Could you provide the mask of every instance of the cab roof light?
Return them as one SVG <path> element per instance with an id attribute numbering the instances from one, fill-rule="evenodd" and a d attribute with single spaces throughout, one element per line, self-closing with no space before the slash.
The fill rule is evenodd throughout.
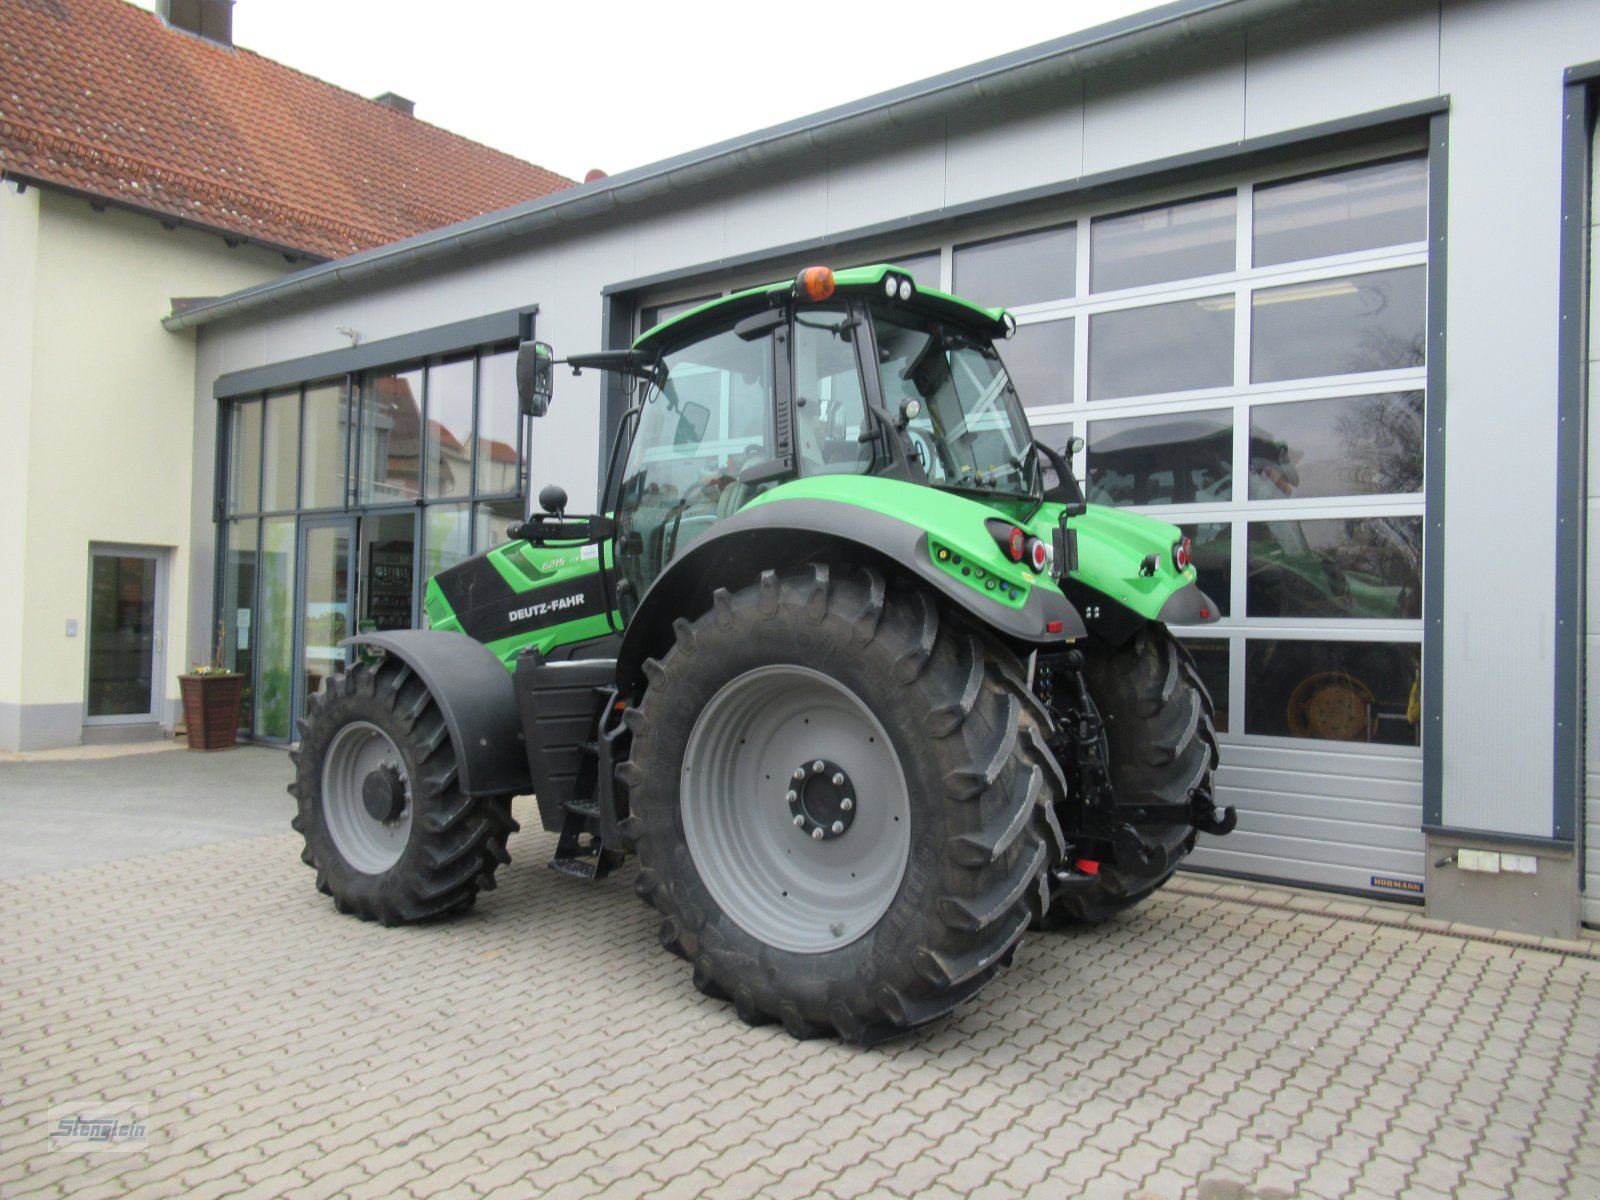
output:
<path id="1" fill-rule="evenodd" d="M 795 290 L 797 295 L 811 301 L 822 301 L 831 298 L 835 289 L 834 271 L 825 266 L 812 266 L 801 271 L 796 279 Z"/>

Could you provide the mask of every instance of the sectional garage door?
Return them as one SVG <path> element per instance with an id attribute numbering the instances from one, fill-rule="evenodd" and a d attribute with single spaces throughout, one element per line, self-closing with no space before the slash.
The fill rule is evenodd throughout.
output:
<path id="1" fill-rule="evenodd" d="M 1226 839 L 1206 839 L 1193 865 L 1232 873 L 1394 893 L 1420 886 L 1423 877 L 1418 692 L 1421 632 L 1427 162 L 1421 152 L 1237 180 L 1125 210 L 1079 214 L 1055 227 L 953 247 L 951 284 L 958 293 L 1012 308 L 1023 328 L 1004 352 L 1035 422 L 1055 445 L 1080 434 L 1087 444 L 1076 466 L 1092 500 L 1134 508 L 1180 524 L 1194 540 L 1202 583 L 1226 613 L 1224 622 L 1185 636 L 1216 699 L 1223 736 L 1222 799 L 1240 809 L 1239 828 Z"/>

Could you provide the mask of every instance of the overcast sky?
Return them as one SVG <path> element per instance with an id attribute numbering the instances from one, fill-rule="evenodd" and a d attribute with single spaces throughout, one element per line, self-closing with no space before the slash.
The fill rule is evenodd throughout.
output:
<path id="1" fill-rule="evenodd" d="M 368 97 L 392 90 L 416 102 L 417 117 L 579 180 L 592 166 L 616 173 L 1153 7 L 1153 0 L 964 0 L 834 0 L 830 3 L 764 3 L 756 0 L 338 0 L 237 0 L 234 11 L 235 43 Z"/>

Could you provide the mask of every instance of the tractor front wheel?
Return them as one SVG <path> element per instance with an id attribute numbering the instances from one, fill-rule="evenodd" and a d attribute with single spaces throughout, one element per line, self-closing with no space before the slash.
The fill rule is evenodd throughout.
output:
<path id="1" fill-rule="evenodd" d="M 1211 699 L 1189 654 L 1165 627 L 1151 623 L 1118 648 L 1092 643 L 1085 651 L 1084 681 L 1104 723 L 1113 791 L 1119 806 L 1180 805 L 1211 797 L 1218 752 Z M 1154 869 L 1104 863 L 1093 877 L 1074 873 L 1056 877 L 1051 906 L 1039 923 L 1043 928 L 1067 928 L 1100 922 L 1143 901 L 1169 880 L 1178 862 L 1193 849 L 1197 831 L 1188 823 L 1140 828 L 1140 833 L 1157 848 Z"/>
<path id="2" fill-rule="evenodd" d="M 634 731 L 630 760 L 618 770 L 632 810 L 622 830 L 641 862 L 635 889 L 661 912 L 660 942 L 693 963 L 696 987 L 732 1002 L 751 1024 L 779 1019 L 796 1038 L 834 1034 L 855 1042 L 877 1041 L 939 1017 L 976 993 L 1008 958 L 1044 897 L 1044 876 L 1063 851 L 1053 813 L 1061 789 L 1009 651 L 942 617 L 928 593 L 888 586 L 876 572 L 855 569 L 839 579 L 822 566 L 784 579 L 771 572 L 738 593 L 718 590 L 712 608 L 692 623 L 680 619 L 672 650 L 646 664 L 647 690 L 628 720 Z"/>
<path id="3" fill-rule="evenodd" d="M 338 910 L 389 925 L 417 922 L 471 906 L 481 888 L 493 888 L 496 867 L 508 861 L 507 838 L 518 827 L 510 812 L 510 796 L 470 797 L 460 790 L 456 758 L 444 717 L 425 684 L 404 662 L 390 654 L 375 667 L 362 663 L 330 680 L 325 690 L 311 699 L 296 758 L 296 780 L 288 789 L 299 803 L 292 825 L 306 839 L 301 859 L 315 870 L 318 889 L 332 897 Z"/>

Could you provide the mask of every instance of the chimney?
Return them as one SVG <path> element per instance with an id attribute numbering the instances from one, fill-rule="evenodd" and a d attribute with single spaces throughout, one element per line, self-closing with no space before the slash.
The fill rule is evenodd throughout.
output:
<path id="1" fill-rule="evenodd" d="M 221 46 L 232 47 L 232 9 L 234 0 L 157 0 L 156 12 L 168 26 L 198 36 Z"/>
<path id="2" fill-rule="evenodd" d="M 374 98 L 375 102 L 379 104 L 408 116 L 414 116 L 414 102 L 396 93 L 386 92 Z"/>

